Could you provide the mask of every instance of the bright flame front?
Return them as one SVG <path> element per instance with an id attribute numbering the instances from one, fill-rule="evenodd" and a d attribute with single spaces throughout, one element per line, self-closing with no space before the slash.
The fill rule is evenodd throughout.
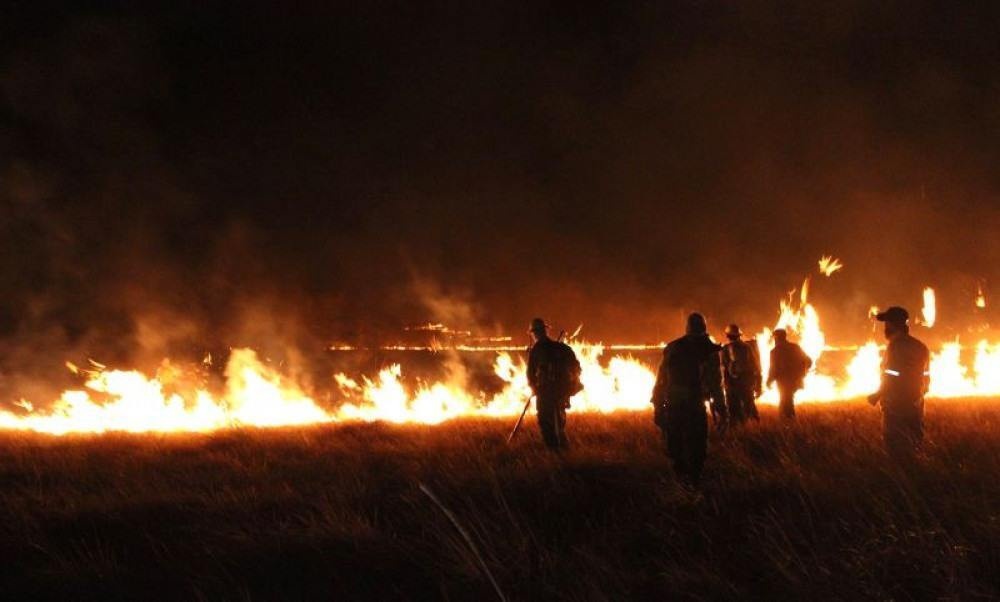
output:
<path id="1" fill-rule="evenodd" d="M 406 386 L 400 364 L 389 365 L 372 378 L 337 374 L 332 378 L 344 401 L 335 408 L 318 403 L 305 387 L 260 360 L 252 349 L 235 349 L 231 354 L 225 370 L 225 381 L 220 391 L 211 391 L 191 368 L 186 370 L 165 361 L 155 375 L 111 369 L 92 361 L 93 370 L 82 370 L 67 362 L 68 369 L 88 376 L 82 388 L 64 391 L 48 411 L 38 411 L 30 401 L 18 401 L 19 411 L 0 411 L 0 428 L 52 433 L 124 431 L 131 432 L 209 431 L 234 426 L 268 427 L 351 421 L 379 421 L 432 424 L 463 416 L 513 416 L 520 412 L 530 397 L 524 357 L 503 348 L 496 352 L 493 370 L 504 386 L 492 396 L 471 390 L 461 369 L 442 381 Z M 857 348 L 838 373 L 821 370 L 820 359 L 828 349 L 818 310 L 809 302 L 809 278 L 805 279 L 797 297 L 794 290 L 780 302 L 776 328 L 786 329 L 814 361 L 797 399 L 806 403 L 856 398 L 875 391 L 880 383 L 882 348 L 872 340 Z M 571 344 L 581 362 L 584 390 L 571 400 L 574 412 L 606 412 L 647 409 L 657 368 L 617 351 L 648 350 L 648 345 L 614 345 L 615 353 L 606 358 L 606 345 L 581 343 Z M 956 341 L 945 344 L 931 357 L 931 397 L 1000 396 L 1000 345 L 982 339 L 974 348 L 965 348 Z M 767 374 L 772 330 L 764 327 L 756 338 L 763 370 Z M 934 291 L 928 287 L 924 292 L 923 323 L 928 328 L 937 320 Z M 828 276 L 843 267 L 836 259 L 824 258 L 818 266 Z M 760 402 L 777 404 L 777 392 L 772 388 L 765 391 Z"/>
<path id="2" fill-rule="evenodd" d="M 163 375 L 149 377 L 137 371 L 106 370 L 92 372 L 83 389 L 65 391 L 49 412 L 36 411 L 25 401 L 23 413 L 0 411 L 0 428 L 30 430 L 47 433 L 126 431 L 131 432 L 209 431 L 232 426 L 270 427 L 332 422 L 385 420 L 390 422 L 434 424 L 462 416 L 496 417 L 517 415 L 530 395 L 524 360 L 500 351 L 493 367 L 506 386 L 494 396 L 473 393 L 456 383 L 438 382 L 406 388 L 398 363 L 382 370 L 373 378 L 356 380 L 339 373 L 334 379 L 347 401 L 336 408 L 324 408 L 298 386 L 260 361 L 251 349 L 234 350 L 226 370 L 225 391 L 218 396 L 201 387 L 182 393 L 167 393 Z M 603 361 L 603 345 L 573 344 L 580 361 L 585 390 L 572 399 L 572 412 L 606 412 L 647 409 L 655 378 L 654 367 L 627 356 L 615 355 Z M 982 340 L 963 361 L 961 345 L 950 342 L 931 357 L 931 397 L 1000 396 L 1000 346 Z M 811 370 L 797 399 L 806 403 L 856 398 L 878 389 L 882 349 L 873 341 L 858 348 L 839 377 Z M 817 344 L 818 317 L 803 308 L 796 320 L 808 353 L 818 359 L 823 350 Z M 765 329 L 758 340 L 765 372 L 767 368 L 769 329 Z M 776 390 L 768 389 L 760 401 L 771 405 L 777 402 Z"/>

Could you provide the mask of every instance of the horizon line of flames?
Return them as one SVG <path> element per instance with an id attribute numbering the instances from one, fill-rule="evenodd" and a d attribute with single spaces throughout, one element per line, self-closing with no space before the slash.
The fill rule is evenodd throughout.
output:
<path id="1" fill-rule="evenodd" d="M 490 396 L 468 390 L 464 371 L 458 366 L 447 380 L 406 388 L 399 363 L 384 368 L 373 378 L 335 374 L 334 381 L 347 401 L 335 409 L 324 408 L 296 382 L 260 360 L 253 349 L 234 349 L 225 370 L 225 386 L 220 394 L 195 385 L 182 393 L 168 391 L 185 376 L 168 363 L 152 377 L 139 372 L 101 368 L 90 371 L 83 389 L 65 390 L 49 412 L 36 411 L 28 401 L 19 402 L 25 412 L 0 411 L 0 428 L 59 434 L 78 432 L 202 432 L 237 426 L 269 427 L 355 421 L 435 424 L 462 416 L 499 417 L 519 414 L 530 394 L 524 358 L 498 351 L 493 368 L 504 384 L 502 391 Z M 603 362 L 604 344 L 571 343 L 581 362 L 584 391 L 572 399 L 573 412 L 606 412 L 648 409 L 656 369 L 630 356 L 616 355 Z M 983 340 L 975 346 L 971 367 L 962 363 L 962 346 L 957 342 L 948 343 L 932 355 L 929 397 L 944 398 L 1000 395 L 1000 345 Z M 879 384 L 882 347 L 872 340 L 857 349 L 840 378 L 814 368 L 810 371 L 796 400 L 804 402 L 827 402 L 857 398 L 877 390 Z M 816 362 L 824 351 L 821 330 L 800 331 L 800 344 Z M 806 304 L 800 314 L 785 318 L 808 328 L 819 323 L 815 310 Z M 766 375 L 770 329 L 764 329 L 757 338 Z M 766 389 L 758 402 L 777 405 L 777 392 L 773 387 Z"/>
<path id="2" fill-rule="evenodd" d="M 385 367 L 373 378 L 337 374 L 332 378 L 346 401 L 337 408 L 323 408 L 300 383 L 261 361 L 253 349 L 233 349 L 225 369 L 225 383 L 221 393 L 212 393 L 196 376 L 166 361 L 153 377 L 138 371 L 114 370 L 94 362 L 83 389 L 65 390 L 48 411 L 37 411 L 29 401 L 20 401 L 21 412 L 0 410 L 0 429 L 25 430 L 54 434 L 116 431 L 139 432 L 202 432 L 237 426 L 268 427 L 355 421 L 434 424 L 463 416 L 498 417 L 518 415 L 531 393 L 527 380 L 525 357 L 514 357 L 509 350 L 498 350 L 492 369 L 505 386 L 491 396 L 470 390 L 463 366 L 456 362 L 449 364 L 449 377 L 439 382 L 418 384 L 414 389 L 405 387 L 400 363 Z M 879 388 L 882 348 L 873 340 L 857 348 L 839 377 L 820 370 L 818 360 L 828 349 L 816 309 L 808 302 L 809 278 L 805 279 L 796 304 L 794 290 L 780 304 L 780 315 L 774 329 L 783 328 L 796 334 L 804 351 L 814 360 L 797 399 L 803 402 L 827 402 L 861 397 Z M 615 355 L 602 362 L 607 345 L 576 342 L 571 343 L 581 363 L 584 390 L 572 399 L 572 411 L 605 412 L 648 409 L 656 369 L 628 355 Z M 962 363 L 962 347 L 958 341 L 944 344 L 931 358 L 929 397 L 944 398 L 1000 395 L 1000 344 L 982 340 L 975 347 L 971 366 Z M 763 371 L 767 375 L 772 329 L 765 328 L 756 335 Z M 924 293 L 924 326 L 931 327 L 935 316 L 933 291 Z M 836 259 L 824 258 L 820 263 L 820 273 L 828 277 L 843 267 Z M 776 406 L 778 394 L 773 387 L 765 390 L 759 402 Z M 649 348 L 641 345 L 609 346 L 623 351 Z"/>

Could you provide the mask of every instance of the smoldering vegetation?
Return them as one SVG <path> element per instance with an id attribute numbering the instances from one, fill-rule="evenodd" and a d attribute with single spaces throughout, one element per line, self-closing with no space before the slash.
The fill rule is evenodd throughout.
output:
<path id="1" fill-rule="evenodd" d="M 802 407 L 797 424 L 788 428 L 767 408 L 760 423 L 713 440 L 702 495 L 693 495 L 674 481 L 647 413 L 570 416 L 573 449 L 562 459 L 545 453 L 531 422 L 510 448 L 503 443 L 508 421 L 457 421 L 434 427 L 375 424 L 298 429 L 225 431 L 210 435 L 61 437 L 5 432 L 0 440 L 0 564 L 0 588 L 11 599 L 491 599 L 495 593 L 465 541 L 418 487 L 428 485 L 465 527 L 506 597 L 520 599 L 989 599 L 1000 595 L 1000 483 L 1000 408 L 994 399 L 930 404 L 927 451 L 913 467 L 897 467 L 881 452 L 877 413 L 858 403 Z"/>

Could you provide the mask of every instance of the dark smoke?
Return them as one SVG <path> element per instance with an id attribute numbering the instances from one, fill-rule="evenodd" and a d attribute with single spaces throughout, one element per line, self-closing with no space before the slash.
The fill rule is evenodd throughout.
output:
<path id="1" fill-rule="evenodd" d="M 835 3 L 826 8 L 793 4 L 675 2 L 589 8 L 576 3 L 443 3 L 432 7 L 378 2 L 288 7 L 285 3 L 170 3 L 123 3 L 99 10 L 45 3 L 7 7 L 2 19 L 0 133 L 0 361 L 6 381 L 52 370 L 70 356 L 143 364 L 168 354 L 197 358 L 207 350 L 250 343 L 276 356 L 293 349 L 317 352 L 332 340 L 366 344 L 395 339 L 404 325 L 435 320 L 486 334 L 512 333 L 519 342 L 528 319 L 538 314 L 594 340 L 660 341 L 676 335 L 688 310 L 705 311 L 715 329 L 734 319 L 754 329 L 774 321 L 777 298 L 798 284 L 824 252 L 840 256 L 848 268 L 829 281 L 814 279 L 814 296 L 833 336 L 854 340 L 869 333 L 863 316 L 871 304 L 904 303 L 917 310 L 923 285 L 937 286 L 944 332 L 960 334 L 970 321 L 977 280 L 997 283 L 1000 171 L 1000 47 L 995 43 L 1000 11 L 994 5 L 950 5 L 940 14 L 933 3 Z"/>

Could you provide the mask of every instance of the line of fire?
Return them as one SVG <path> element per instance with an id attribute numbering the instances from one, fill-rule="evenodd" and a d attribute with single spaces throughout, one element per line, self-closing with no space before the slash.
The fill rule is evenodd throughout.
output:
<path id="1" fill-rule="evenodd" d="M 293 374 L 249 348 L 232 349 L 222 367 L 216 367 L 210 354 L 200 364 L 188 366 L 165 359 L 156 373 L 116 369 L 94 360 L 84 367 L 67 362 L 66 367 L 78 376 L 81 384 L 43 405 L 29 399 L 16 400 L 16 409 L 0 412 L 0 427 L 55 434 L 116 431 L 139 432 L 202 432 L 238 426 L 268 427 L 355 421 L 434 424 L 461 417 L 501 417 L 517 415 L 531 394 L 526 375 L 525 349 L 514 336 L 482 336 L 434 322 L 407 327 L 400 341 L 375 350 L 393 359 L 374 374 L 335 373 L 325 386 L 301 382 Z M 788 330 L 814 362 L 798 398 L 802 402 L 824 403 L 859 398 L 878 389 L 884 348 L 878 341 L 873 327 L 871 339 L 844 346 L 829 346 L 820 314 L 810 300 L 810 283 L 813 278 L 836 278 L 844 266 L 836 257 L 823 256 L 814 272 L 779 302 L 778 319 L 755 332 L 765 374 L 773 329 Z M 568 337 L 581 363 L 584 390 L 572 399 L 572 412 L 648 411 L 658 353 L 664 342 L 606 344 L 586 341 L 578 327 Z M 982 317 L 965 336 L 941 343 L 931 353 L 929 398 L 940 399 L 1000 395 L 1000 340 L 991 340 L 989 326 Z M 446 370 L 441 378 L 406 381 L 409 364 L 428 354 L 442 357 Z M 935 289 L 928 287 L 922 291 L 923 304 L 915 316 L 916 328 L 932 333 L 938 316 Z M 472 378 L 461 357 L 488 357 L 491 368 L 490 386 L 482 386 L 483 379 Z M 982 283 L 968 303 L 971 314 L 983 316 L 988 303 Z M 349 354 L 362 351 L 353 345 L 331 344 L 326 353 Z M 777 390 L 765 389 L 760 402 L 777 404 Z M 870 315 L 858 317 L 869 321 L 879 308 L 872 306 Z"/>

